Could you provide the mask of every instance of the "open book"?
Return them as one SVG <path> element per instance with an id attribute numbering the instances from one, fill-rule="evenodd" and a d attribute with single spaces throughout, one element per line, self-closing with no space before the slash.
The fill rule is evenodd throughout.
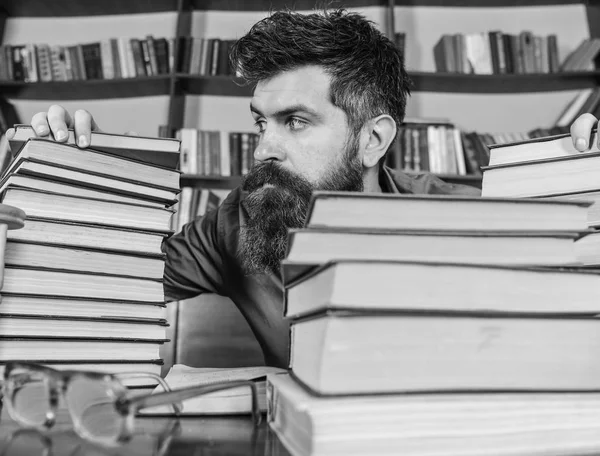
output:
<path id="1" fill-rule="evenodd" d="M 266 374 L 271 373 L 286 372 L 284 369 L 264 366 L 233 368 L 197 368 L 176 364 L 170 370 L 165 378 L 168 385 L 174 390 L 197 385 L 210 385 L 230 381 L 251 380 L 257 384 L 259 409 L 266 413 Z M 251 391 L 249 387 L 243 386 L 198 396 L 183 402 L 182 415 L 215 415 L 246 414 L 251 412 Z M 168 406 L 164 407 L 160 406 L 141 410 L 141 414 L 151 414 L 168 415 L 173 414 L 173 408 Z M 161 392 L 162 388 L 158 386 L 154 392 Z"/>

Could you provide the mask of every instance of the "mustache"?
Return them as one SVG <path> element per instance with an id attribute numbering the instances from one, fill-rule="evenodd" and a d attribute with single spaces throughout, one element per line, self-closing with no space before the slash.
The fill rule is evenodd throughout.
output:
<path id="1" fill-rule="evenodd" d="M 305 182 L 304 178 L 289 171 L 279 165 L 273 161 L 268 161 L 254 164 L 250 171 L 242 178 L 241 186 L 243 191 L 252 192 L 261 188 L 267 183 L 276 187 L 287 188 L 303 187 L 310 186 L 309 182 Z M 301 181 L 303 183 L 298 185 Z"/>

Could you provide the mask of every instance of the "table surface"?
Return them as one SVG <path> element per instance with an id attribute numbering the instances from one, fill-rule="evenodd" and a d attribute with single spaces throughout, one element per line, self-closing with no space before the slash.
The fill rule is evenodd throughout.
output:
<path id="1" fill-rule="evenodd" d="M 136 432 L 131 441 L 115 448 L 105 448 L 86 442 L 75 434 L 69 423 L 58 424 L 49 432 L 42 434 L 36 431 L 22 429 L 14 422 L 4 419 L 0 426 L 0 456 L 34 456 L 38 455 L 67 456 L 89 455 L 98 456 L 201 456 L 242 456 L 290 456 L 263 418 L 261 425 L 255 426 L 249 417 L 183 417 L 179 419 L 152 417 L 136 418 Z"/>

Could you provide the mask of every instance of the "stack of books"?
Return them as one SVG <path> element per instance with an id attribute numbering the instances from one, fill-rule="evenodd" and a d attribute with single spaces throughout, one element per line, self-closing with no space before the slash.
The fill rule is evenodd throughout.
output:
<path id="1" fill-rule="evenodd" d="M 574 240 L 587 232 L 587 203 L 540 199 L 486 198 L 315 192 L 305 227 L 291 232 L 287 256 L 282 265 L 285 293 L 284 315 L 291 323 L 290 372 L 269 375 L 267 389 L 268 422 L 275 433 L 293 455 L 374 454 L 554 454 L 600 449 L 600 363 L 596 355 L 600 345 L 600 321 L 594 317 L 600 309 L 600 274 L 577 269 Z"/>
<path id="2" fill-rule="evenodd" d="M 15 360 L 27 360 L 64 368 L 74 367 L 115 372 L 140 371 L 161 374 L 160 346 L 165 342 L 167 326 L 162 282 L 164 263 L 161 242 L 169 235 L 173 204 L 179 191 L 179 140 L 125 136 L 93 132 L 90 149 L 74 147 L 73 131 L 67 144 L 36 138 L 31 126 L 18 125 L 11 144 L 13 159 L 0 180 L 2 202 L 22 209 L 28 215 L 23 229 L 9 232 L 5 252 L 5 274 L 0 307 L 0 363 Z"/>
<path id="3" fill-rule="evenodd" d="M 600 267 L 600 190 L 600 182 L 598 178 L 600 170 L 600 152 L 597 133 L 595 130 L 589 139 L 590 150 L 582 153 L 575 149 L 570 134 L 554 135 L 536 139 L 490 146 L 490 158 L 489 165 L 483 168 L 482 193 L 483 197 L 530 197 L 571 201 L 587 201 L 591 204 L 588 209 L 588 226 L 594 231 L 575 243 L 578 262 L 587 267 Z"/>

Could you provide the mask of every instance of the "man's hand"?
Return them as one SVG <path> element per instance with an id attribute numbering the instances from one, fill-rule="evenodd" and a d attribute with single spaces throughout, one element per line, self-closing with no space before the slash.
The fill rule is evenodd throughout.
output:
<path id="1" fill-rule="evenodd" d="M 73 128 L 77 139 L 77 145 L 82 148 L 89 147 L 91 140 L 91 132 L 100 130 L 94 119 L 88 111 L 82 109 L 75 111 L 72 116 L 64 107 L 57 105 L 51 105 L 47 112 L 40 112 L 34 115 L 31 120 L 31 124 L 38 137 L 49 139 L 53 139 L 58 142 L 65 142 L 68 138 L 68 128 Z M 9 140 L 14 136 L 14 128 L 7 130 L 6 135 Z"/>
<path id="2" fill-rule="evenodd" d="M 590 149 L 593 144 L 590 144 L 591 133 L 592 129 L 598 126 L 598 119 L 593 115 L 589 113 L 584 113 L 575 120 L 571 126 L 570 131 L 572 140 L 575 147 L 579 152 L 584 152 Z M 600 136 L 598 142 L 600 147 Z"/>

